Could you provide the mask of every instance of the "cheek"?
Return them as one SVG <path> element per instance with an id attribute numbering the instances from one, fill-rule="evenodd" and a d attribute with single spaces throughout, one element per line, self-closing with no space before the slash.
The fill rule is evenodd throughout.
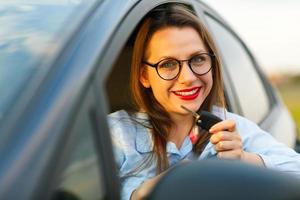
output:
<path id="1" fill-rule="evenodd" d="M 152 90 L 156 90 L 158 85 L 160 84 L 160 80 L 158 78 L 156 74 L 156 71 L 152 70 L 150 71 L 149 69 L 148 74 L 148 78 L 150 86 L 152 89 Z"/>
<path id="2" fill-rule="evenodd" d="M 211 71 L 210 73 L 208 73 L 205 77 L 204 75 L 203 80 L 205 83 L 208 94 L 212 88 L 213 84 L 213 79 Z"/>
<path id="3" fill-rule="evenodd" d="M 163 82 L 163 80 L 154 80 L 151 85 L 152 91 L 154 94 L 155 92 L 155 96 L 159 96 L 161 97 L 167 95 L 168 95 L 168 94 L 170 90 L 170 85 L 167 83 Z"/>
<path id="4" fill-rule="evenodd" d="M 151 87 L 153 93 L 155 97 L 158 101 L 160 101 L 169 97 L 171 88 L 172 88 L 172 81 L 166 81 L 162 79 L 155 74 L 155 76 L 149 76 L 149 80 Z"/>
<path id="5" fill-rule="evenodd" d="M 156 71 L 152 70 L 154 69 L 144 68 L 141 73 L 140 77 L 140 81 L 145 88 L 151 88 L 155 87 L 155 83 L 157 82 L 156 79 Z"/>
<path id="6" fill-rule="evenodd" d="M 209 87 L 209 90 L 211 90 L 213 85 L 213 78 L 211 74 L 209 77 L 208 83 Z"/>

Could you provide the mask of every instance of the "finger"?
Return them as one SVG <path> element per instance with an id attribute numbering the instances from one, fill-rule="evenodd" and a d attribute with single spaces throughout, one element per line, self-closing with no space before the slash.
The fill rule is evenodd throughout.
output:
<path id="1" fill-rule="evenodd" d="M 236 140 L 240 141 L 241 140 L 240 135 L 236 132 L 235 132 L 222 131 L 218 132 L 214 134 L 213 133 L 210 139 L 210 142 L 213 144 L 215 144 L 221 141 L 231 141 Z"/>
<path id="2" fill-rule="evenodd" d="M 237 149 L 239 150 L 233 150 L 218 152 L 217 157 L 221 159 L 236 159 L 240 160 L 242 158 L 243 150 Z"/>
<path id="3" fill-rule="evenodd" d="M 221 131 L 227 130 L 233 132 L 231 131 L 235 131 L 236 127 L 236 124 L 234 120 L 226 120 L 222 121 L 218 123 L 217 123 L 213 126 L 210 128 L 209 132 L 214 133 Z"/>
<path id="4" fill-rule="evenodd" d="M 220 141 L 220 142 L 215 145 L 214 144 L 214 149 L 218 152 L 226 151 L 235 150 L 241 150 L 242 148 L 242 143 L 238 141 Z"/>
<path id="5" fill-rule="evenodd" d="M 210 137 L 210 142 L 213 144 L 217 144 L 219 142 L 225 139 L 225 137 L 228 138 L 224 135 L 226 135 L 228 134 L 222 131 L 219 132 L 211 135 L 213 136 Z"/>

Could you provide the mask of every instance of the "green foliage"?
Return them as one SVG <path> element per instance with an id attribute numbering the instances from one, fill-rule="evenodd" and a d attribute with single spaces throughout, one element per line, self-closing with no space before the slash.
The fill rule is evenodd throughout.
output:
<path id="1" fill-rule="evenodd" d="M 300 75 L 296 75 L 292 77 L 291 76 L 291 81 L 295 84 L 300 85 Z"/>

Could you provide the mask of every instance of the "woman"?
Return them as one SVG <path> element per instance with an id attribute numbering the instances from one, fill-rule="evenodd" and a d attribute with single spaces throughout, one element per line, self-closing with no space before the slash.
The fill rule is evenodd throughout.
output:
<path id="1" fill-rule="evenodd" d="M 131 78 L 131 92 L 137 108 L 135 112 L 118 111 L 109 115 L 109 120 L 122 187 L 122 199 L 140 199 L 147 196 L 164 171 L 170 167 L 184 160 L 205 159 L 216 156 L 221 159 L 235 159 L 261 166 L 278 169 L 283 171 L 292 172 L 300 176 L 300 157 L 297 153 L 274 140 L 269 134 L 264 132 L 255 124 L 243 118 L 225 110 L 225 106 L 222 81 L 220 59 L 212 38 L 206 29 L 196 16 L 183 6 L 173 4 L 158 7 L 149 13 L 141 23 L 138 30 L 133 51 Z M 208 131 L 202 130 L 195 126 L 195 118 L 187 111 L 182 106 L 194 112 L 201 110 L 210 111 L 224 120 L 216 124 Z"/>

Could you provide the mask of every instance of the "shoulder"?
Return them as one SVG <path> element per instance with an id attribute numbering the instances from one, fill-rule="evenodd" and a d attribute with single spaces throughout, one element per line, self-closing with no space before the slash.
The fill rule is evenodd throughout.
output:
<path id="1" fill-rule="evenodd" d="M 127 152 L 134 148 L 135 138 L 136 132 L 130 116 L 126 111 L 122 110 L 115 112 L 108 115 L 107 118 L 111 136 L 112 143 L 113 145 L 114 155 L 119 169 L 121 168 L 126 159 Z"/>
<path id="2" fill-rule="evenodd" d="M 135 146 L 135 141 L 145 135 L 148 135 L 148 131 L 147 127 L 149 127 L 148 116 L 146 113 L 138 112 L 134 113 L 130 113 L 130 114 L 124 110 L 120 110 L 120 111 L 115 112 L 108 115 L 108 122 L 113 143 L 120 147 L 126 147 L 127 150 L 127 148 Z"/>
<path id="3" fill-rule="evenodd" d="M 135 113 L 130 113 L 130 115 L 127 111 L 123 110 L 120 110 L 110 114 L 107 116 L 109 127 L 113 136 L 117 136 L 115 135 L 121 136 L 121 135 L 126 133 L 127 137 L 128 136 L 132 135 L 138 131 L 142 128 L 146 127 L 148 123 L 148 118 L 146 114 L 144 113 L 139 112 Z"/>
<path id="4" fill-rule="evenodd" d="M 131 121 L 130 118 L 129 114 L 124 110 L 120 110 L 109 114 L 107 117 L 110 128 L 115 128 L 119 126 L 124 126 L 125 124 L 130 125 L 129 123 L 123 123 L 127 121 L 129 122 Z"/>
<path id="5" fill-rule="evenodd" d="M 149 131 L 147 127 L 148 119 L 147 115 L 144 113 L 136 113 L 130 114 L 123 110 L 119 111 L 115 112 L 108 115 L 108 120 L 111 136 L 112 142 L 117 163 L 121 171 L 126 169 L 126 165 L 125 167 L 124 164 L 128 159 L 131 163 L 134 159 L 138 159 L 137 155 L 141 152 L 142 153 L 151 151 L 151 137 Z"/>
<path id="6" fill-rule="evenodd" d="M 110 130 L 111 136 L 113 140 L 117 140 L 118 142 L 125 141 L 129 141 L 135 137 L 135 133 L 136 125 L 133 120 L 131 116 L 125 110 L 121 110 L 110 114 L 107 117 Z"/>
<path id="7" fill-rule="evenodd" d="M 107 117 L 108 117 L 109 125 L 114 125 L 118 123 L 121 119 L 127 118 L 129 119 L 130 117 L 128 113 L 129 112 L 127 112 L 124 110 L 120 110 L 109 114 Z"/>

